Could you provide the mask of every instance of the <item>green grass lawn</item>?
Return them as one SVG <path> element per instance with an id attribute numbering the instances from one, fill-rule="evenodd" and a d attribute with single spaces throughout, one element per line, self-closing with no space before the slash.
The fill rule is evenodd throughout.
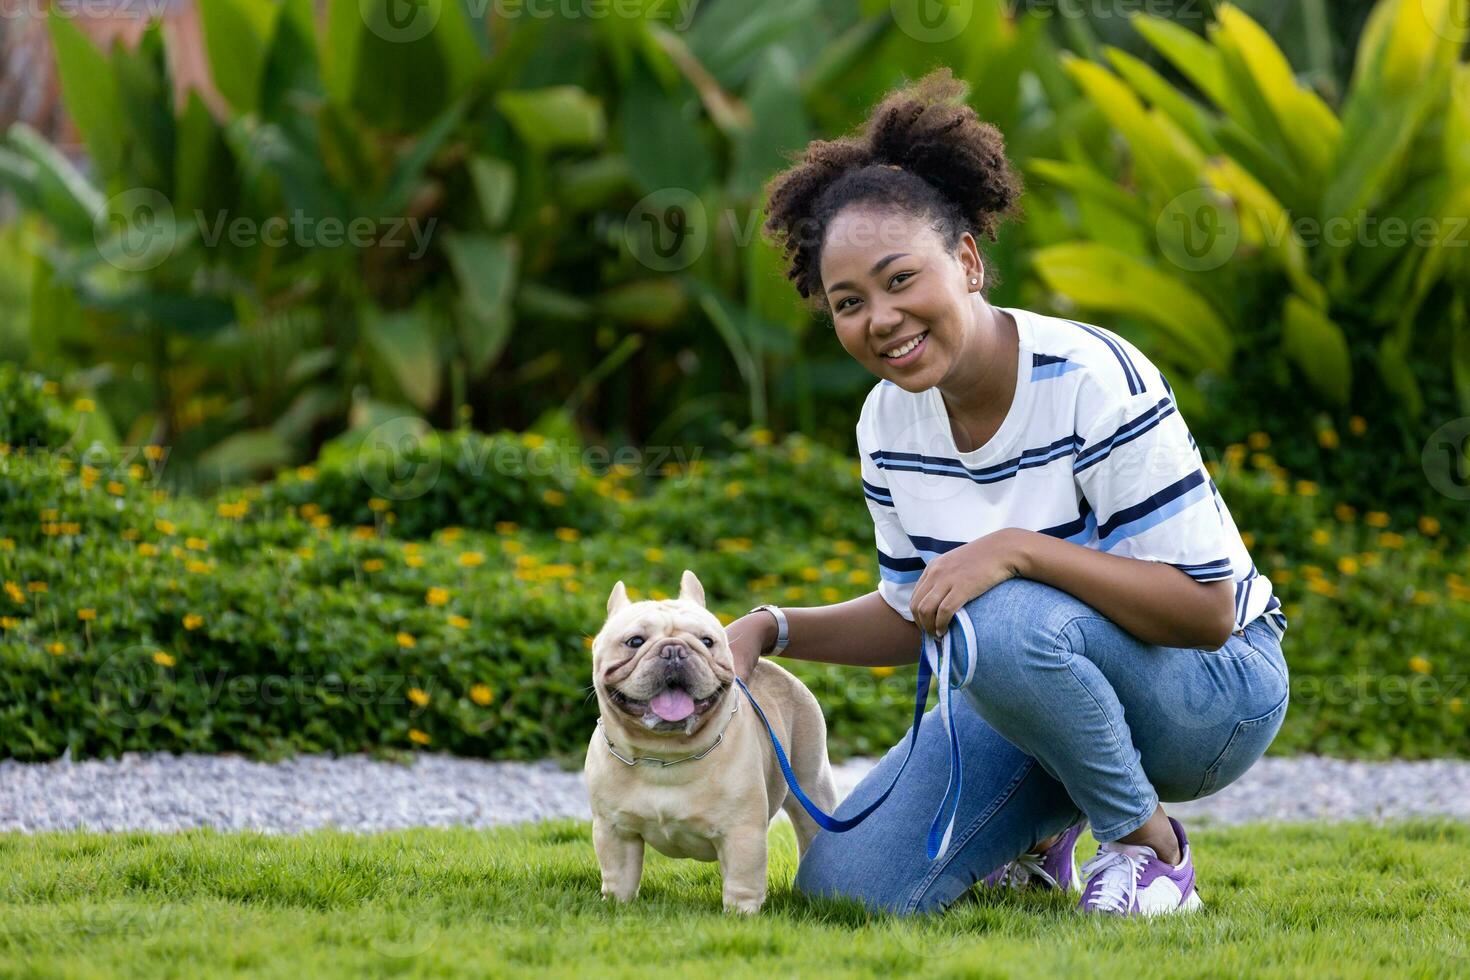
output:
<path id="1" fill-rule="evenodd" d="M 744 921 L 723 915 L 715 866 L 650 856 L 639 901 L 625 908 L 604 905 L 586 823 L 558 822 L 497 831 L 419 830 L 364 836 L 326 832 L 292 837 L 213 833 L 0 835 L 0 976 L 191 976 L 240 973 L 301 979 L 320 975 L 491 976 L 528 972 L 563 976 L 831 975 L 1102 976 L 1445 976 L 1470 973 L 1469 826 L 1447 822 L 1198 830 L 1192 837 L 1206 910 L 1197 916 L 1145 922 L 1081 917 L 1059 896 L 982 894 L 941 916 L 914 921 L 867 914 L 852 904 L 808 900 L 789 891 L 796 853 L 788 824 L 773 829 L 772 891 L 762 916 Z"/>

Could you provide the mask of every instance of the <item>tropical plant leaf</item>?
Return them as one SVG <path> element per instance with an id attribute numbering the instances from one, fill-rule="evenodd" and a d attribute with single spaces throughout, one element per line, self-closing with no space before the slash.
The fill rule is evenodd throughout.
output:
<path id="1" fill-rule="evenodd" d="M 1351 391 L 1351 369 L 1348 345 L 1342 329 L 1323 312 L 1311 303 L 1293 294 L 1287 298 L 1283 312 L 1283 352 L 1302 373 L 1317 393 L 1332 404 L 1341 407 L 1348 405 Z"/>

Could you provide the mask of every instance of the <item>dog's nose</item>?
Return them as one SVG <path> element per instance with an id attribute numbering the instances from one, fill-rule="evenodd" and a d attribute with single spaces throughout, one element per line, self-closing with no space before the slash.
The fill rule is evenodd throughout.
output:
<path id="1" fill-rule="evenodd" d="M 690 651 L 681 643 L 669 643 L 662 647 L 660 651 L 660 656 L 663 660 L 670 661 L 677 660 L 681 661 L 688 657 Z"/>

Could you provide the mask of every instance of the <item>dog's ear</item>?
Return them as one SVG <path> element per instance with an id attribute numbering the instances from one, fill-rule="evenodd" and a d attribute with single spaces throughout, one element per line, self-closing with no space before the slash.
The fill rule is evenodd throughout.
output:
<path id="1" fill-rule="evenodd" d="M 705 606 L 705 592 L 695 573 L 687 569 L 682 573 L 679 599 L 693 601 L 702 606 Z"/>
<path id="2" fill-rule="evenodd" d="M 623 581 L 619 579 L 613 588 L 607 603 L 607 610 L 609 618 L 630 604 Z"/>

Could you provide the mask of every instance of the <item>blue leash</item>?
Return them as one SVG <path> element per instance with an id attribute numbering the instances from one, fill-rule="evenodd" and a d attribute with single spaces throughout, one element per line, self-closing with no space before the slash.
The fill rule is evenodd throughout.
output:
<path id="1" fill-rule="evenodd" d="M 961 790 L 961 764 L 960 745 L 951 710 L 951 690 L 969 681 L 974 671 L 972 626 L 967 616 L 961 614 L 954 617 L 942 643 L 930 654 L 935 642 L 926 632 L 922 637 L 916 686 L 914 718 L 906 754 L 891 782 L 875 800 L 857 814 L 840 819 L 826 813 L 814 804 L 800 786 L 779 739 L 758 703 L 743 681 L 735 679 L 766 729 L 789 789 L 820 828 L 835 832 L 845 832 L 861 824 L 888 798 L 912 757 L 927 700 L 930 680 L 936 675 L 944 679 L 939 686 L 938 705 L 942 722 L 948 732 L 950 747 L 950 774 L 946 792 L 931 824 L 926 844 L 927 855 L 932 861 L 946 853 L 950 842 Z M 960 684 L 951 684 L 951 670 L 955 656 L 961 657 Z M 959 637 L 957 652 L 950 640 Z"/>

